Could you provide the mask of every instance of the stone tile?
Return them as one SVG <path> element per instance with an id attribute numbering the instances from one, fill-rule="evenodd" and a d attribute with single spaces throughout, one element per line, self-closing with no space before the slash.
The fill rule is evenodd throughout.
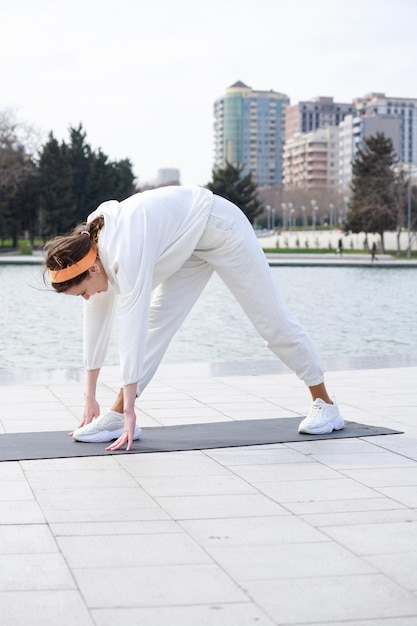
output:
<path id="1" fill-rule="evenodd" d="M 97 487 L 90 489 L 61 489 L 57 488 L 43 489 L 38 489 L 36 492 L 37 499 L 41 507 L 45 510 L 65 510 L 69 511 L 96 510 L 112 508 L 132 508 L 136 507 L 149 508 L 156 505 L 153 499 L 138 486 L 134 487 Z"/>
<path id="2" fill-rule="evenodd" d="M 270 499 L 259 494 L 247 494 L 243 495 L 222 495 L 200 496 L 160 497 L 155 500 L 176 520 L 191 519 L 198 519 L 240 517 L 251 517 L 256 510 L 258 517 L 278 515 L 288 515 L 289 513 L 286 509 Z"/>
<path id="3" fill-rule="evenodd" d="M 356 626 L 356 620 L 374 620 L 372 625 L 385 626 L 383 619 L 417 615 L 417 598 L 412 594 L 380 574 L 358 575 L 311 578 L 304 577 L 302 581 L 303 601 L 300 603 L 300 587 L 291 580 L 250 581 L 245 583 L 244 588 L 258 605 L 278 624 L 292 625 L 325 623 L 335 625 L 339 623 L 344 626 L 351 619 Z"/>
<path id="4" fill-rule="evenodd" d="M 309 577 L 318 577 L 369 574 L 378 570 L 353 554 L 342 546 L 328 542 L 315 542 L 313 543 L 303 543 L 275 544 L 248 546 L 244 545 L 234 546 L 206 547 L 207 551 L 212 557 L 232 578 L 240 583 L 253 580 L 283 579 Z"/>
<path id="5" fill-rule="evenodd" d="M 305 463 L 299 463 L 258 465 L 254 463 L 249 466 L 239 467 L 234 467 L 233 470 L 235 474 L 255 485 L 266 482 L 283 481 L 300 481 L 308 479 L 309 481 L 333 479 L 338 479 L 341 477 L 339 473 L 319 463 L 313 461 L 307 464 Z"/>
<path id="6" fill-rule="evenodd" d="M 362 498 L 321 501 L 313 501 L 285 502 L 285 508 L 297 515 L 305 515 L 329 513 L 344 513 L 365 511 L 373 511 L 403 509 L 407 509 L 404 505 L 387 497 L 380 496 L 373 498 Z"/>
<path id="7" fill-rule="evenodd" d="M 338 543 L 345 546 L 356 554 L 364 555 L 394 553 L 398 555 L 409 552 L 411 546 L 417 546 L 417 520 L 412 521 L 385 523 L 356 525 L 352 525 L 322 528 L 323 532 Z"/>
<path id="8" fill-rule="evenodd" d="M 201 476 L 214 475 L 225 476 L 229 475 L 228 471 L 215 460 L 213 460 L 202 452 L 198 451 L 186 451 L 182 452 L 162 453 L 126 455 L 114 457 L 120 465 L 128 471 L 133 476 L 139 479 L 151 476 L 155 477 L 196 476 Z"/>
<path id="9" fill-rule="evenodd" d="M 335 500 L 372 498 L 376 498 L 380 495 L 371 489 L 360 484 L 352 480 L 341 478 L 335 479 L 300 480 L 265 482 L 259 482 L 257 486 L 259 490 L 273 499 L 281 503 L 306 501 Z"/>
<path id="10" fill-rule="evenodd" d="M 33 500 L 34 498 L 33 493 L 27 483 L 23 481 L 19 480 L 14 480 L 12 481 L 0 481 L 0 502 L 6 502 L 24 500 Z"/>
<path id="11" fill-rule="evenodd" d="M 102 489 L 104 484 L 108 488 L 127 488 L 137 486 L 137 482 L 125 471 L 121 467 L 115 468 L 112 464 L 113 469 L 101 469 L 99 470 L 91 469 L 87 471 L 83 470 L 69 470 L 66 472 L 52 472 L 49 470 L 26 470 L 26 475 L 29 483 L 35 491 L 43 489 L 72 490 L 94 490 L 97 488 Z"/>
<path id="12" fill-rule="evenodd" d="M 351 621 L 346 622 L 343 618 L 340 621 L 332 623 L 332 626 L 337 624 L 341 626 L 415 626 L 416 619 L 414 615 L 413 617 L 406 617 L 380 618 L 376 623 L 374 619 L 362 619 Z M 314 626 L 329 626 L 329 622 L 314 622 Z"/>
<path id="13" fill-rule="evenodd" d="M 92 614 L 97 626 L 126 626 L 126 624 L 146 626 L 166 626 L 170 624 L 185 626 L 218 626 L 243 626 L 251 624 L 258 626 L 274 626 L 274 622 L 258 607 L 254 603 L 247 602 L 239 604 L 219 603 L 209 605 L 185 606 L 176 606 L 135 609 L 109 609 L 93 610 Z"/>
<path id="14" fill-rule="evenodd" d="M 122 506 L 114 507 L 109 502 L 105 509 L 102 504 L 97 508 L 93 506 L 81 509 L 70 509 L 44 508 L 43 511 L 45 518 L 50 524 L 57 523 L 86 523 L 119 522 L 161 520 L 171 519 L 168 513 L 158 506 L 145 507 L 132 505 L 126 503 Z"/>
<path id="15" fill-rule="evenodd" d="M 191 538 L 184 533 L 174 533 L 176 534 L 121 535 L 58 537 L 57 541 L 61 551 L 70 568 L 101 568 L 168 565 L 179 565 L 205 563 L 210 563 L 211 559 L 203 549 Z"/>
<path id="16" fill-rule="evenodd" d="M 305 515 L 304 518 L 308 523 L 320 528 L 328 526 L 343 526 L 347 525 L 352 526 L 359 524 L 379 524 L 397 522 L 404 522 L 417 521 L 417 511 L 403 507 L 403 508 L 383 510 L 356 511 L 329 513 L 322 513 Z"/>
<path id="17" fill-rule="evenodd" d="M 205 406 L 201 406 L 194 408 L 183 409 L 179 408 L 171 408 L 159 409 L 161 408 L 148 409 L 147 412 L 151 417 L 161 422 L 168 419 L 189 420 L 201 420 L 203 417 L 208 423 L 212 418 L 215 419 L 222 417 L 225 421 L 227 418 L 216 410 Z"/>
<path id="18" fill-rule="evenodd" d="M 13 462 L 0 462 L 0 481 L 25 481 L 25 476 L 19 463 Z"/>
<path id="19" fill-rule="evenodd" d="M 0 554 L 25 554 L 48 553 L 55 553 L 58 551 L 55 540 L 50 530 L 46 524 L 22 524 L 18 525 L 0 525 Z"/>
<path id="20" fill-rule="evenodd" d="M 417 462 L 407 459 L 408 464 L 404 467 L 395 467 L 385 464 L 389 467 L 379 467 L 375 469 L 345 469 L 343 473 L 353 479 L 368 486 L 373 487 L 409 486 L 417 486 Z M 398 462 L 401 463 L 401 456 Z"/>
<path id="21" fill-rule="evenodd" d="M 173 476 L 155 477 L 142 477 L 139 479 L 142 487 L 153 497 L 176 496 L 195 496 L 239 494 L 251 494 L 256 493 L 255 489 L 245 481 L 235 475 L 224 475 Z"/>
<path id="22" fill-rule="evenodd" d="M 366 560 L 389 578 L 409 591 L 417 592 L 417 554 L 415 550 L 410 550 L 405 553 L 378 554 L 366 556 Z M 417 614 L 415 618 L 417 622 Z"/>
<path id="23" fill-rule="evenodd" d="M 175 605 L 189 605 L 249 602 L 250 600 L 237 584 L 232 581 L 220 568 L 212 564 L 200 564 L 202 565 L 126 567 L 102 568 L 98 571 L 93 569 L 75 569 L 74 573 L 78 586 L 86 601 L 87 605 L 96 609 L 110 607 L 157 607 Z"/>
<path id="24" fill-rule="evenodd" d="M 41 509 L 35 500 L 30 501 L 28 500 L 19 500 L 15 501 L 7 501 L 8 504 L 0 506 L 0 524 L 39 524 L 45 522 L 45 518 Z"/>
<path id="25" fill-rule="evenodd" d="M 82 522 L 72 522 L 52 523 L 49 525 L 54 537 L 98 536 L 103 537 L 107 535 L 132 535 L 165 534 L 182 533 L 185 531 L 174 521 L 169 519 L 161 520 L 157 519 L 155 520 L 106 521 Z"/>
<path id="26" fill-rule="evenodd" d="M 111 456 L 79 457 L 69 458 L 47 459 L 21 461 L 20 464 L 27 475 L 30 475 L 30 472 L 35 471 L 65 472 L 77 470 L 84 471 L 118 469 L 117 457 Z"/>
<path id="27" fill-rule="evenodd" d="M 376 468 L 415 467 L 416 461 L 392 452 L 386 452 L 381 450 L 379 454 L 367 453 L 326 454 L 313 454 L 315 460 L 331 468 L 341 470 L 359 469 Z M 344 472 L 344 474 L 351 476 L 349 472 Z M 380 470 L 374 470 L 377 472 Z"/>
<path id="28" fill-rule="evenodd" d="M 413 485 L 411 486 L 380 487 L 378 487 L 378 491 L 382 494 L 396 501 L 405 506 L 412 508 L 417 508 L 417 488 Z"/>
<path id="29" fill-rule="evenodd" d="M 6 554 L 1 556 L 0 563 L 0 591 L 8 591 L 51 590 L 74 589 L 75 587 L 73 578 L 68 568 L 60 554 L 29 554 Z"/>
<path id="30" fill-rule="evenodd" d="M 294 516 L 287 516 L 283 515 L 274 517 L 252 517 L 221 519 L 197 520 L 186 520 L 181 522 L 181 527 L 195 539 L 199 545 L 206 547 L 231 546 L 248 546 L 269 545 L 287 543 L 322 542 L 326 540 L 326 536 L 316 530 L 308 523 L 301 520 Z"/>
<path id="31" fill-rule="evenodd" d="M 376 454 L 386 452 L 377 445 L 373 445 L 372 442 L 377 437 L 371 437 L 369 443 L 363 439 L 352 438 L 344 439 L 310 440 L 300 442 L 289 442 L 285 445 L 294 450 L 311 455 L 315 458 L 321 455 L 327 455 L 360 454 L 362 453 L 367 455 L 372 454 Z"/>
<path id="32" fill-rule="evenodd" d="M 214 404 L 215 408 L 225 416 L 238 420 L 259 419 L 290 417 L 288 410 L 274 406 L 267 402 L 261 402 L 242 403 L 238 402 L 218 403 Z"/>
<path id="33" fill-rule="evenodd" d="M 41 591 L 26 591 L 19 589 L 18 592 L 0 591 L 0 610 L 2 626 L 50 626 L 66 625 L 89 626 L 96 626 L 78 591 L 59 591 L 55 590 Z"/>
<path id="34" fill-rule="evenodd" d="M 277 447 L 271 448 L 266 446 L 227 448 L 203 451 L 206 455 L 227 467 L 232 467 L 246 465 L 257 465 L 299 463 L 310 463 L 314 460 L 299 452 L 287 448 L 282 444 L 277 444 Z"/>

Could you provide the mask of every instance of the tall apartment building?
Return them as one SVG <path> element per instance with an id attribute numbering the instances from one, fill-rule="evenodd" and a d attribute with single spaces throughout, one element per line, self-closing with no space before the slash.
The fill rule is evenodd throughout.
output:
<path id="1" fill-rule="evenodd" d="M 398 155 L 400 160 L 404 163 L 410 163 L 417 164 L 417 99 L 394 97 L 386 97 L 384 93 L 371 93 L 366 95 L 362 98 L 358 98 L 353 101 L 358 115 L 365 118 L 386 117 L 390 116 L 401 120 L 401 130 L 400 143 Z"/>
<path id="2" fill-rule="evenodd" d="M 324 127 L 333 126 L 338 126 L 343 120 L 345 116 L 354 113 L 356 107 L 351 103 L 335 103 L 332 97 L 318 97 L 310 101 L 302 101 L 295 105 L 289 106 L 286 113 L 286 119 L 285 136 L 286 140 L 290 139 L 295 133 L 307 133 Z"/>
<path id="3" fill-rule="evenodd" d="M 224 168 L 227 161 L 235 166 L 243 165 L 245 174 L 250 172 L 255 183 L 260 186 L 280 186 L 282 182 L 282 157 L 285 129 L 285 115 L 289 100 L 288 96 L 274 91 L 256 91 L 239 81 L 227 89 L 225 95 L 214 102 L 215 161 L 214 168 Z"/>
<path id="4" fill-rule="evenodd" d="M 365 141 L 369 136 L 374 136 L 378 133 L 382 133 L 392 141 L 393 147 L 397 155 L 401 160 L 403 128 L 403 122 L 401 116 L 385 115 L 382 114 L 378 115 L 374 114 L 370 117 L 346 116 L 339 126 L 339 192 L 344 195 L 349 195 L 352 178 L 352 164 L 356 157 L 359 149 L 363 149 L 365 145 Z"/>
<path id="5" fill-rule="evenodd" d="M 339 171 L 338 161 L 339 153 L 339 127 L 329 126 L 307 133 L 297 133 L 285 142 L 283 161 L 283 181 L 286 189 L 322 189 L 337 190 Z"/>

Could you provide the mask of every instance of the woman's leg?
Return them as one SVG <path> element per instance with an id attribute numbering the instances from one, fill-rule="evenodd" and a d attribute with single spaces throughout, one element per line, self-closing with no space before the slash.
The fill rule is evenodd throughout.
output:
<path id="1" fill-rule="evenodd" d="M 319 387 L 323 382 L 323 368 L 319 354 L 306 330 L 295 318 L 286 305 L 277 287 L 262 249 L 249 222 L 240 209 L 226 200 L 216 197 L 212 216 L 204 234 L 197 246 L 195 254 L 208 262 L 220 276 L 242 307 L 248 317 L 271 350 L 310 387 Z"/>
<path id="2" fill-rule="evenodd" d="M 246 314 L 272 351 L 305 382 L 311 393 L 313 405 L 308 416 L 300 425 L 300 432 L 308 432 L 317 434 L 343 428 L 344 424 L 337 407 L 332 401 L 325 387 L 322 363 L 319 354 L 308 333 L 296 319 L 286 305 L 275 283 L 264 253 L 248 220 L 238 208 L 224 199 L 216 197 L 212 214 L 204 234 L 194 253 L 211 264 L 234 295 Z"/>
<path id="3" fill-rule="evenodd" d="M 192 255 L 176 273 L 171 276 L 155 289 L 150 309 L 149 324 L 144 363 L 144 374 L 141 381 L 139 381 L 137 394 L 140 395 L 153 377 L 172 339 L 184 321 L 207 284 L 213 272 L 211 266 L 202 259 Z"/>

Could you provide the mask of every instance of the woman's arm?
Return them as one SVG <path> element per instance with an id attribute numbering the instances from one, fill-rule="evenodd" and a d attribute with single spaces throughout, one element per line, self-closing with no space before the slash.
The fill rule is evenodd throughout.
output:
<path id="1" fill-rule="evenodd" d="M 137 383 L 132 383 L 123 387 L 124 419 L 124 432 L 116 441 L 106 448 L 106 450 L 112 451 L 120 449 L 127 443 L 126 452 L 131 449 L 136 422 L 135 403 L 137 391 Z"/>
<path id="2" fill-rule="evenodd" d="M 95 369 L 93 370 L 87 370 L 86 373 L 85 389 L 84 394 L 84 404 L 83 425 L 87 424 L 92 421 L 93 418 L 99 416 L 100 409 L 96 397 L 96 393 L 97 383 L 100 371 L 100 369 Z"/>

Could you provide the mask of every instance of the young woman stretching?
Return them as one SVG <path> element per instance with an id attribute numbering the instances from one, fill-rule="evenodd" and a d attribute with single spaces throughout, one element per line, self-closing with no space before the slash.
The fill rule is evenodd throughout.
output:
<path id="1" fill-rule="evenodd" d="M 87 222 L 76 227 L 70 235 L 55 238 L 46 245 L 46 264 L 52 286 L 58 292 L 84 298 L 84 360 L 86 371 L 84 417 L 72 436 L 79 441 L 114 441 L 106 450 L 117 450 L 125 446 L 130 450 L 133 440 L 139 438 L 140 430 L 136 423 L 135 402 L 153 377 L 170 342 L 203 290 L 214 270 L 221 277 L 268 346 L 309 388 L 313 402 L 310 412 L 298 427 L 301 433 L 320 434 L 342 429 L 345 425 L 337 406 L 326 390 L 320 357 L 308 334 L 288 309 L 275 284 L 263 251 L 248 220 L 241 210 L 230 202 L 201 187 L 191 185 L 166 187 L 135 194 L 122 202 L 112 201 L 104 202 L 88 217 Z M 101 413 L 96 398 L 97 379 L 104 361 L 116 307 L 119 324 L 120 359 L 122 387 L 110 411 Z"/>

